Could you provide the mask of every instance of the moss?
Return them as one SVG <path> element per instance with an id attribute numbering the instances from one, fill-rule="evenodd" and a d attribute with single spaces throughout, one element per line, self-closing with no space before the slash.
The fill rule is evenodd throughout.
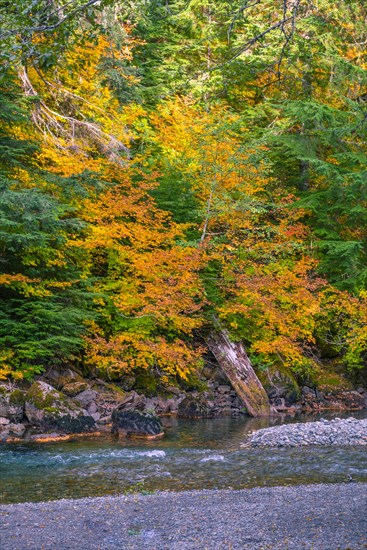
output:
<path id="1" fill-rule="evenodd" d="M 297 380 L 291 370 L 283 365 L 277 365 L 265 370 L 259 370 L 257 374 L 260 381 L 267 393 L 269 393 L 278 386 L 280 386 L 284 388 L 286 396 L 295 400 L 299 398 L 300 394 L 300 388 Z"/>
<path id="2" fill-rule="evenodd" d="M 148 372 L 144 371 L 137 374 L 136 378 L 135 387 L 136 391 L 144 393 L 147 397 L 152 397 L 156 395 L 158 391 L 158 383 L 157 379 L 153 375 Z"/>
<path id="3" fill-rule="evenodd" d="M 55 413 L 55 414 L 59 412 L 57 408 L 55 407 L 43 407 L 43 410 L 46 412 L 51 413 Z"/>
<path id="4" fill-rule="evenodd" d="M 9 403 L 13 405 L 23 405 L 25 401 L 25 396 L 23 392 L 21 390 L 17 389 L 12 392 L 9 397 Z"/>
<path id="5" fill-rule="evenodd" d="M 321 371 L 318 375 L 315 376 L 315 385 L 320 389 L 352 389 L 352 384 L 341 375 L 338 373 L 325 371 Z"/>
<path id="6" fill-rule="evenodd" d="M 184 390 L 192 391 L 192 390 L 196 391 L 203 392 L 208 390 L 208 386 L 206 381 L 201 380 L 197 375 L 191 374 L 190 376 L 189 374 L 187 381 L 182 382 L 181 386 L 182 386 Z"/>
<path id="7" fill-rule="evenodd" d="M 40 410 L 48 410 L 49 408 L 56 409 L 60 407 L 58 406 L 67 405 L 70 409 L 69 403 L 67 397 L 62 394 L 56 390 L 53 390 L 46 393 L 42 392 L 42 388 L 36 381 L 31 387 L 28 392 L 26 397 L 28 401 L 32 401 L 36 408 Z M 57 405 L 57 407 L 54 406 Z"/>
<path id="8" fill-rule="evenodd" d="M 109 384 L 107 384 L 106 387 L 107 388 L 111 391 L 116 393 L 119 395 L 124 396 L 126 392 L 120 387 L 118 385 L 111 383 Z"/>

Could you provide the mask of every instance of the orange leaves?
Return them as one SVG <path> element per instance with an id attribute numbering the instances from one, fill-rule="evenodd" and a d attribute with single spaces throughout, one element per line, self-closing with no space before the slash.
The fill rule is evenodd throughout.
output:
<path id="1" fill-rule="evenodd" d="M 88 338 L 87 363 L 108 373 L 127 372 L 132 369 L 157 367 L 167 374 L 185 377 L 200 357 L 200 351 L 194 349 L 184 342 L 183 337 L 192 335 L 193 330 L 201 324 L 202 291 L 198 272 L 202 261 L 196 249 L 179 246 L 177 239 L 183 237 L 182 229 L 171 221 L 168 214 L 158 209 L 146 191 L 155 186 L 154 178 L 144 177 L 131 167 L 123 172 L 114 172 L 115 185 L 106 188 L 105 193 L 96 199 L 89 199 L 84 203 L 85 217 L 89 224 L 89 232 L 84 246 L 90 251 L 92 268 L 100 267 L 101 275 L 95 282 L 95 291 L 106 298 L 100 303 L 99 310 L 104 317 L 110 311 L 110 327 L 103 335 L 94 330 L 94 335 Z"/>

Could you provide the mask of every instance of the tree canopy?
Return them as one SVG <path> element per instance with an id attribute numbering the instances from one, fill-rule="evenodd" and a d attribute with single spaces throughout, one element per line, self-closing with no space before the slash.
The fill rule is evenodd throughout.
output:
<path id="1" fill-rule="evenodd" d="M 114 378 L 146 370 L 164 384 L 187 379 L 201 367 L 206 352 L 205 339 L 215 316 L 230 331 L 232 338 L 243 341 L 256 368 L 286 367 L 301 377 L 311 378 L 324 362 L 336 357 L 346 371 L 355 372 L 367 366 L 367 45 L 366 41 L 367 7 L 363 1 L 260 0 L 231 2 L 224 0 L 121 1 L 117 0 L 17 0 L 0 3 L 1 43 L 0 104 L 0 377 L 29 378 L 50 364 L 77 364 L 86 371 Z"/>

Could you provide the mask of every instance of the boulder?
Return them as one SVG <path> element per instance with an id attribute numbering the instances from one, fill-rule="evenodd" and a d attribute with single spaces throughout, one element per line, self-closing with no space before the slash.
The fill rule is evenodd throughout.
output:
<path id="1" fill-rule="evenodd" d="M 300 389 L 295 377 L 289 368 L 277 366 L 269 367 L 266 371 L 259 372 L 259 377 L 268 395 L 271 405 L 278 409 L 277 403 L 281 402 L 286 407 L 293 405 L 300 397 Z"/>
<path id="2" fill-rule="evenodd" d="M 88 413 L 97 421 L 101 418 L 111 416 L 113 410 L 123 402 L 127 394 L 119 387 L 114 384 L 107 383 L 98 379 L 93 382 L 92 388 L 81 392 L 72 399 L 77 405 L 87 409 Z"/>
<path id="3" fill-rule="evenodd" d="M 23 392 L 19 389 L 10 389 L 5 385 L 0 385 L 0 417 L 4 417 L 11 422 L 18 423 L 23 419 L 24 415 L 24 405 L 25 397 Z"/>
<path id="4" fill-rule="evenodd" d="M 212 403 L 207 401 L 207 395 L 200 395 L 196 397 L 191 396 L 187 397 L 180 402 L 178 406 L 177 413 L 178 417 L 185 418 L 210 418 L 214 416 L 214 412 L 212 407 Z"/>
<path id="5" fill-rule="evenodd" d="M 71 384 L 75 382 L 83 382 L 83 379 L 80 374 L 71 369 L 65 369 L 60 372 L 56 367 L 50 367 L 47 371 L 42 378 L 46 379 L 48 383 L 49 382 L 56 388 L 60 390 L 66 385 Z"/>
<path id="6" fill-rule="evenodd" d="M 92 402 L 94 402 L 97 397 L 98 393 L 97 391 L 89 389 L 83 391 L 77 395 L 74 401 L 74 403 L 78 404 L 85 408 L 89 406 Z"/>
<path id="7" fill-rule="evenodd" d="M 46 431 L 55 430 L 65 433 L 80 433 L 93 431 L 95 428 L 95 423 L 94 419 L 78 406 L 69 398 L 50 385 L 42 381 L 38 381 L 33 383 L 26 395 L 25 400 L 25 413 L 26 417 L 31 424 L 41 428 Z"/>
<path id="8" fill-rule="evenodd" d="M 363 410 L 366 406 L 364 395 L 357 391 L 349 390 L 342 390 L 336 389 L 332 391 L 326 391 L 312 390 L 309 388 L 304 387 L 302 390 L 302 405 L 304 409 L 309 411 L 314 410 Z"/>
<path id="9" fill-rule="evenodd" d="M 160 419 L 156 416 L 152 414 L 135 410 L 128 411 L 118 408 L 113 411 L 112 416 L 112 433 L 118 434 L 122 436 L 133 436 L 153 438 L 163 435 L 163 428 Z"/>
<path id="10" fill-rule="evenodd" d="M 1 441 L 6 442 L 8 438 L 14 438 L 14 437 L 18 438 L 22 436 L 26 430 L 26 428 L 24 424 L 18 423 L 9 423 L 7 424 L 1 424 L 0 427 L 0 439 Z"/>
<path id="11" fill-rule="evenodd" d="M 70 397 L 74 397 L 83 392 L 89 389 L 89 385 L 85 382 L 75 381 L 77 382 L 72 382 L 65 385 L 62 389 L 63 393 Z"/>

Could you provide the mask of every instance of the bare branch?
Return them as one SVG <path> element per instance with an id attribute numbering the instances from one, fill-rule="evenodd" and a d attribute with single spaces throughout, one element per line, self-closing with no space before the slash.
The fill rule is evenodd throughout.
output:
<path id="1" fill-rule="evenodd" d="M 45 137 L 52 138 L 58 146 L 61 137 L 69 139 L 72 145 L 74 144 L 75 132 L 76 128 L 84 129 L 90 137 L 92 137 L 103 149 L 109 153 L 109 159 L 120 164 L 123 162 L 119 154 L 122 150 L 129 159 L 130 155 L 129 149 L 119 140 L 111 134 L 104 132 L 97 124 L 77 119 L 73 117 L 63 115 L 51 109 L 40 98 L 32 114 L 32 119 L 35 125 Z M 38 97 L 38 95 L 32 84 L 24 66 L 19 73 L 25 94 L 29 96 Z M 66 126 L 63 122 L 66 122 Z"/>
<path id="2" fill-rule="evenodd" d="M 16 35 L 21 33 L 24 34 L 43 33 L 52 31 L 56 29 L 62 25 L 66 21 L 71 18 L 76 14 L 102 2 L 100 0 L 90 0 L 82 5 L 75 8 L 65 15 L 54 24 L 46 24 L 37 26 L 20 28 L 15 29 L 15 28 L 5 30 L 2 32 L 0 32 L 0 40 L 7 38 L 13 35 Z M 65 9 L 65 7 L 72 5 L 76 0 L 72 0 L 72 1 L 59 8 L 50 14 L 49 13 L 48 19 Z"/>
<path id="3" fill-rule="evenodd" d="M 283 19 L 270 27 L 261 33 L 257 35 L 248 41 L 247 41 L 245 45 L 237 49 L 230 59 L 225 62 L 227 63 L 231 62 L 240 56 L 252 46 L 261 40 L 265 36 L 274 30 L 283 27 L 287 23 L 291 22 L 294 17 L 287 17 L 289 18 Z"/>

